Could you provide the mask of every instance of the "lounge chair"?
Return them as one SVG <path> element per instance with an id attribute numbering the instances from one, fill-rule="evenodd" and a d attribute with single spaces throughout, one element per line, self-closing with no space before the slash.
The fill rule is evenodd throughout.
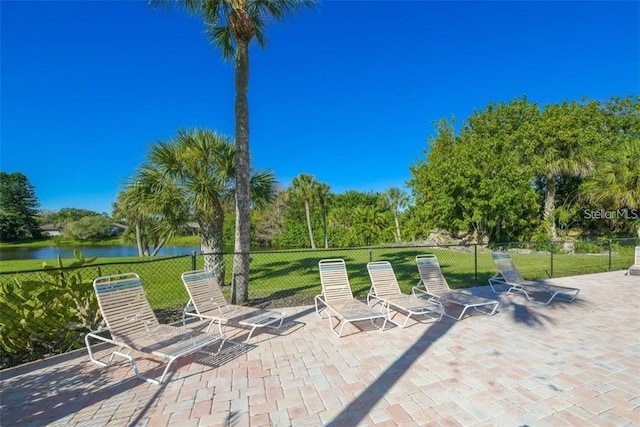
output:
<path id="1" fill-rule="evenodd" d="M 382 305 L 383 311 L 386 307 L 388 320 L 400 327 L 404 328 L 409 320 L 414 315 L 418 316 L 422 315 L 437 321 L 441 321 L 444 313 L 444 309 L 440 301 L 433 297 L 421 298 L 415 294 L 425 292 L 414 287 L 411 295 L 402 293 L 391 265 L 388 261 L 379 261 L 377 262 L 368 262 L 367 268 L 371 281 L 371 288 L 367 298 L 367 304 L 371 305 L 371 301 L 375 300 Z M 402 312 L 405 316 L 404 322 L 400 324 L 393 321 L 393 317 L 399 313 L 397 312 Z M 395 312 L 394 316 L 391 315 L 392 308 Z"/>
<path id="2" fill-rule="evenodd" d="M 249 333 L 245 341 L 247 344 L 256 329 L 267 327 L 280 328 L 286 316 L 285 313 L 269 310 L 232 304 L 227 303 L 217 280 L 211 271 L 201 270 L 184 272 L 181 277 L 189 295 L 190 300 L 184 312 L 185 316 L 196 318 L 209 321 L 206 331 L 210 329 L 213 324 L 217 324 L 219 333 L 222 334 L 222 324 L 229 324 L 250 329 Z"/>
<path id="3" fill-rule="evenodd" d="M 627 270 L 626 275 L 640 275 L 640 246 L 636 246 L 635 249 L 635 258 L 634 265 L 633 265 Z"/>
<path id="4" fill-rule="evenodd" d="M 348 323 L 369 320 L 375 326 L 375 319 L 383 319 L 383 325 L 377 329 L 384 330 L 387 320 L 387 314 L 373 309 L 363 302 L 353 297 L 344 260 L 340 259 L 327 259 L 319 261 L 319 269 L 322 288 L 322 294 L 315 296 L 315 304 L 316 314 L 322 319 L 326 313 L 328 317 L 331 329 L 338 337 L 341 337 L 344 327 Z M 334 316 L 339 320 L 334 328 L 332 319 Z M 342 323 L 339 331 L 336 331 L 337 326 Z"/>
<path id="5" fill-rule="evenodd" d="M 146 381 L 156 384 L 162 383 L 173 363 L 179 358 L 200 351 L 211 355 L 215 353 L 205 352 L 202 349 L 220 341 L 220 347 L 224 346 L 225 338 L 222 334 L 200 332 L 181 327 L 159 323 L 146 297 L 140 277 L 135 272 L 96 278 L 93 283 L 94 289 L 103 318 L 103 327 L 89 333 L 85 337 L 85 342 L 91 361 L 102 366 L 108 366 L 116 355 L 129 360 L 137 377 Z M 161 376 L 157 380 L 140 375 L 134 359 L 133 351 L 149 354 L 164 360 L 167 364 Z M 107 363 L 95 359 L 90 343 L 90 338 L 112 344 L 119 347 L 111 355 Z M 108 330 L 110 338 L 103 336 Z"/>
<path id="6" fill-rule="evenodd" d="M 529 281 L 524 279 L 516 268 L 509 253 L 505 251 L 493 251 L 492 256 L 498 271 L 494 276 L 489 279 L 489 283 L 493 291 L 498 294 L 514 292 L 522 292 L 526 297 L 530 301 L 537 304 L 547 305 L 555 299 L 568 302 L 574 301 L 581 289 L 549 284 L 541 281 Z M 537 294 L 542 294 L 542 299 L 531 297 Z M 506 288 L 506 291 L 500 289 Z"/>
<path id="7" fill-rule="evenodd" d="M 425 289 L 428 294 L 434 296 L 445 305 L 450 304 L 462 307 L 462 310 L 458 316 L 453 316 L 447 313 L 445 308 L 445 315 L 456 320 L 461 320 L 469 308 L 472 308 L 478 312 L 489 315 L 494 315 L 499 305 L 498 301 L 491 299 L 473 295 L 462 291 L 451 289 L 443 274 L 436 256 L 432 254 L 416 255 L 416 262 L 420 278 L 417 287 Z"/>

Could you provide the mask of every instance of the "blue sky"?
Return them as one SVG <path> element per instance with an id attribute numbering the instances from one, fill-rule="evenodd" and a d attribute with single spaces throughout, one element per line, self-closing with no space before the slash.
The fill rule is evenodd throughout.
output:
<path id="1" fill-rule="evenodd" d="M 252 166 L 272 170 L 284 187 L 299 173 L 312 174 L 337 194 L 348 190 L 383 191 L 392 186 L 402 187 L 410 177 L 409 165 L 424 157 L 428 137 L 434 133 L 433 121 L 454 116 L 459 123 L 491 102 L 505 102 L 524 96 L 540 105 L 584 98 L 599 99 L 640 93 L 640 2 L 535 2 L 327 1 L 268 28 L 269 45 L 265 51 L 252 44 L 249 98 Z M 208 41 L 202 22 L 181 11 L 154 10 L 144 1 L 1 1 L 0 5 L 1 27 L 1 96 L 0 171 L 24 173 L 31 182 L 43 209 L 80 208 L 111 213 L 111 205 L 125 181 L 145 159 L 150 143 L 171 138 L 179 128 L 204 127 L 233 136 L 233 64 L 222 60 L 220 51 Z"/>

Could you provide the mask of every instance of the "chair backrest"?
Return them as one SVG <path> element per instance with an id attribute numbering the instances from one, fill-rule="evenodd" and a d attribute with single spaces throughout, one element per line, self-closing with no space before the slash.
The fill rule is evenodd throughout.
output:
<path id="1" fill-rule="evenodd" d="M 367 268 L 371 281 L 374 294 L 379 297 L 392 296 L 401 294 L 401 290 L 397 281 L 392 265 L 387 261 L 379 261 L 377 262 L 370 262 L 367 264 Z"/>
<path id="2" fill-rule="evenodd" d="M 513 263 L 511 256 L 508 252 L 504 251 L 493 251 L 492 254 L 495 264 L 498 270 L 502 276 L 505 281 L 512 283 L 521 283 L 525 281 Z"/>
<path id="3" fill-rule="evenodd" d="M 322 294 L 326 302 L 343 300 L 353 298 L 353 296 L 348 277 L 345 262 L 341 259 L 327 259 L 319 261 L 319 267 L 322 290 Z"/>
<path id="4" fill-rule="evenodd" d="M 202 270 L 185 272 L 180 276 L 186 288 L 192 304 L 198 314 L 204 313 L 224 307 L 228 305 L 217 280 L 212 271 Z"/>
<path id="5" fill-rule="evenodd" d="M 104 319 L 114 341 L 126 342 L 130 337 L 143 332 L 147 332 L 150 327 L 156 327 L 159 323 L 149 303 L 139 276 L 135 272 L 115 275 L 99 277 L 93 281 L 94 289 L 99 306 Z"/>
<path id="6" fill-rule="evenodd" d="M 640 267 L 640 246 L 636 246 L 635 249 L 635 257 L 634 266 Z"/>
<path id="7" fill-rule="evenodd" d="M 416 255 L 416 262 L 421 281 L 425 288 L 430 294 L 439 295 L 450 292 L 451 290 L 443 274 L 436 255 L 432 254 Z"/>

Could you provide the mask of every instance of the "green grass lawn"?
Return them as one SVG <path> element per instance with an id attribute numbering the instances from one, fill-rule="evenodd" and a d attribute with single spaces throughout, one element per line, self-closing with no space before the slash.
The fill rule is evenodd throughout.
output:
<path id="1" fill-rule="evenodd" d="M 487 280 L 496 272 L 490 252 L 478 250 L 477 258 L 473 247 L 450 249 L 430 248 L 375 248 L 255 252 L 251 254 L 250 288 L 249 293 L 252 304 L 276 307 L 313 303 L 313 297 L 321 292 L 318 269 L 318 263 L 321 259 L 342 258 L 346 263 L 353 293 L 359 296 L 365 296 L 370 286 L 366 265 L 369 261 L 390 261 L 403 291 L 408 293 L 419 280 L 414 256 L 431 252 L 437 256 L 445 276 L 452 288 L 462 288 L 487 284 Z M 96 265 L 84 267 L 82 275 L 87 281 L 98 276 L 130 272 L 137 272 L 142 279 L 152 306 L 159 309 L 176 309 L 185 305 L 188 298 L 180 278 L 181 273 L 192 269 L 192 256 L 142 258 L 135 257 L 97 259 Z M 606 253 L 595 255 L 579 255 L 557 254 L 553 256 L 553 277 L 609 271 L 609 257 Z M 547 253 L 513 254 L 514 263 L 526 279 L 543 279 L 551 277 L 551 255 Z M 42 268 L 42 260 L 21 260 L 17 261 L 0 261 L 0 273 L 12 271 L 38 270 Z M 611 255 L 611 270 L 627 269 L 633 262 L 633 248 L 629 247 Z M 11 277 L 33 280 L 37 273 L 33 271 L 19 274 L 0 274 L 0 281 L 4 282 Z M 225 255 L 226 275 L 224 283 L 228 285 L 231 280 L 233 255 Z M 200 254 L 196 259 L 196 268 L 202 268 L 204 260 Z M 225 285 L 224 290 L 228 297 L 229 287 Z M 64 265 L 68 265 L 72 260 L 64 260 Z M 58 265 L 50 259 L 49 264 Z"/>

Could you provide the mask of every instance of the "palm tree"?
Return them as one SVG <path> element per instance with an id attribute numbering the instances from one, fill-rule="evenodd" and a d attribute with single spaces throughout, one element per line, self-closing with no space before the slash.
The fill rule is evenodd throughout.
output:
<path id="1" fill-rule="evenodd" d="M 327 218 L 326 220 L 327 210 L 330 198 L 330 188 L 327 184 L 323 183 L 318 183 L 316 186 L 316 196 L 321 206 L 322 210 L 323 231 L 324 237 L 324 248 L 328 249 Z"/>
<path id="2" fill-rule="evenodd" d="M 250 209 L 251 205 L 250 186 L 249 127 L 249 112 L 247 95 L 249 78 L 249 43 L 255 38 L 259 46 L 264 48 L 266 42 L 265 31 L 267 22 L 272 19 L 279 21 L 303 7 L 310 7 L 315 4 L 316 0 L 151 0 L 151 5 L 177 3 L 191 13 L 202 17 L 213 43 L 221 48 L 224 59 L 235 59 L 235 88 L 236 92 L 235 107 L 235 137 L 237 146 L 236 153 L 236 219 L 234 273 L 234 286 L 243 302 L 248 298 L 250 234 Z"/>
<path id="3" fill-rule="evenodd" d="M 365 245 L 370 245 L 374 243 L 374 239 L 378 238 L 387 224 L 385 220 L 384 215 L 373 206 L 358 206 L 354 211 L 356 230 L 363 239 Z"/>
<path id="4" fill-rule="evenodd" d="M 399 211 L 404 208 L 408 206 L 409 201 L 409 197 L 407 193 L 396 187 L 393 187 L 388 189 L 385 193 L 385 197 L 388 205 L 394 217 L 395 233 L 396 242 L 398 243 L 401 242 L 401 233 L 399 223 Z"/>
<path id="5" fill-rule="evenodd" d="M 313 233 L 310 212 L 310 206 L 312 201 L 316 195 L 316 189 L 317 183 L 312 175 L 305 174 L 301 174 L 292 180 L 291 189 L 292 194 L 304 201 L 306 221 L 311 247 L 312 249 L 316 249 Z"/>
<path id="6" fill-rule="evenodd" d="M 145 223 L 145 215 L 142 208 L 144 204 L 140 202 L 144 196 L 141 192 L 138 192 L 139 186 L 135 186 L 133 183 L 118 194 L 117 200 L 113 205 L 113 218 L 129 225 L 128 230 L 124 233 L 123 238 L 128 242 L 132 226 L 135 232 L 135 241 L 139 257 L 151 255 L 149 249 L 150 244 L 148 238 L 151 231 L 148 228 L 144 231 Z M 160 245 L 155 245 L 158 250 Z"/>
<path id="7" fill-rule="evenodd" d="M 544 187 L 544 198 L 543 219 L 548 224 L 550 238 L 557 240 L 555 209 L 557 182 L 564 176 L 583 178 L 593 169 L 592 157 L 589 148 L 596 136 L 591 132 L 595 129 L 591 126 L 589 114 L 596 105 L 592 103 L 584 106 L 574 103 L 566 103 L 549 105 L 541 114 L 541 120 L 538 130 L 542 136 L 538 148 L 538 152 L 542 167 L 542 183 Z"/>
<path id="8" fill-rule="evenodd" d="M 139 194 L 138 200 L 143 212 L 162 219 L 161 223 L 166 224 L 167 228 L 166 235 L 174 232 L 189 218 L 194 218 L 198 224 L 201 241 L 201 250 L 205 257 L 205 268 L 213 271 L 224 281 L 223 238 L 224 205 L 234 197 L 235 191 L 234 187 L 236 146 L 228 138 L 207 130 L 197 130 L 191 131 L 179 130 L 177 136 L 166 142 L 161 141 L 151 147 L 147 162 L 137 171 L 129 186 L 137 186 Z M 270 172 L 255 172 L 249 180 L 256 201 L 269 202 L 274 196 L 275 180 Z"/>
<path id="9" fill-rule="evenodd" d="M 584 186 L 588 199 L 600 206 L 617 210 L 626 208 L 640 210 L 640 175 L 639 171 L 640 159 L 640 143 L 636 140 L 628 140 L 619 144 L 617 150 L 611 150 L 609 154 L 594 171 L 587 181 Z M 640 222 L 637 229 L 638 236 L 640 239 Z"/>

